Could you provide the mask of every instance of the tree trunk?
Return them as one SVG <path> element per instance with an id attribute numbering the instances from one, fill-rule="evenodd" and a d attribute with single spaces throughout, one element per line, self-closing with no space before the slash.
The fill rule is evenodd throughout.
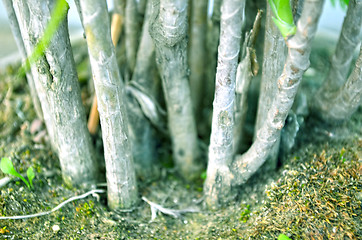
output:
<path id="1" fill-rule="evenodd" d="M 362 47 L 361 45 L 359 56 L 356 62 L 355 67 L 353 71 L 349 77 L 346 83 L 337 91 L 333 92 L 333 94 L 329 94 L 328 98 L 324 98 L 324 101 L 320 105 L 318 110 L 320 115 L 325 121 L 330 122 L 337 122 L 345 120 L 349 118 L 357 109 L 361 105 L 362 101 Z"/>
<path id="2" fill-rule="evenodd" d="M 10 27 L 16 43 L 18 49 L 21 55 L 23 61 L 26 61 L 26 50 L 22 39 L 20 30 L 17 18 L 16 17 L 12 4 L 12 0 L 3 0 L 3 3 L 7 12 Z M 27 71 L 26 76 L 29 87 L 32 100 L 36 114 L 39 119 L 44 120 L 40 102 L 38 97 L 37 94 L 32 74 L 28 72 Z"/>
<path id="3" fill-rule="evenodd" d="M 242 19 L 244 12 L 245 0 L 224 0 L 221 7 L 220 41 L 218 51 L 218 63 L 216 77 L 215 92 L 215 96 L 213 104 L 213 109 L 212 128 L 210 140 L 208 161 L 207 176 L 204 187 L 204 193 L 206 196 L 206 201 L 209 206 L 217 206 L 219 201 L 226 201 L 230 198 L 231 182 L 229 166 L 233 159 L 234 110 L 235 92 L 235 82 L 240 46 Z"/>
<path id="4" fill-rule="evenodd" d="M 204 78 L 206 58 L 206 31 L 207 9 L 207 0 L 193 0 L 191 8 L 191 28 L 189 48 L 189 56 L 190 76 L 190 80 L 191 96 L 196 119 L 200 118 L 201 105 L 204 94 L 203 88 L 204 84 Z"/>
<path id="5" fill-rule="evenodd" d="M 328 74 L 321 87 L 314 96 L 313 104 L 314 112 L 323 118 L 324 114 L 327 120 L 330 116 L 328 104 L 330 107 L 331 105 L 330 101 L 339 94 L 337 92 L 345 83 L 350 66 L 353 57 L 353 53 L 357 46 L 361 42 L 360 38 L 362 26 L 362 0 L 350 0 L 348 10 L 343 24 L 338 43 L 337 42 L 336 50 L 331 60 L 331 65 Z M 340 119 L 344 119 L 342 115 Z"/>
<path id="6" fill-rule="evenodd" d="M 269 155 L 279 138 L 281 130 L 285 124 L 285 120 L 292 105 L 304 72 L 309 66 L 309 59 L 311 42 L 316 32 L 318 21 L 322 11 L 323 4 L 323 0 L 306 0 L 304 4 L 302 15 L 297 25 L 297 31 L 295 35 L 287 41 L 288 53 L 283 72 L 278 80 L 278 91 L 267 114 L 265 122 L 258 132 L 255 140 L 251 147 L 245 154 L 237 156 L 231 167 L 233 174 L 233 185 L 239 185 L 245 183 L 258 169 L 265 161 Z"/>
<path id="7" fill-rule="evenodd" d="M 267 8 L 265 28 L 264 48 L 264 52 L 262 72 L 258 108 L 255 129 L 255 133 L 254 140 L 257 133 L 263 125 L 267 117 L 267 114 L 278 91 L 278 86 L 277 82 L 280 75 L 282 73 L 287 53 L 286 45 L 284 39 L 279 30 L 272 20 L 272 12 L 269 4 L 267 4 Z M 265 170 L 270 171 L 275 170 L 277 164 L 280 140 L 280 135 L 279 135 L 275 144 L 268 157 L 268 159 L 265 164 Z"/>
<path id="8" fill-rule="evenodd" d="M 90 60 L 95 86 L 101 123 L 106 165 L 108 204 L 111 209 L 131 208 L 137 201 L 137 188 L 131 148 L 128 135 L 128 120 L 126 112 L 126 107 L 124 86 L 119 71 L 116 60 L 115 51 L 111 38 L 109 19 L 106 3 L 105 1 L 91 0 L 80 0 L 80 4 L 88 47 Z"/>
<path id="9" fill-rule="evenodd" d="M 141 176 L 146 179 L 150 179 L 156 177 L 158 174 L 158 167 L 156 164 L 156 141 L 150 121 L 143 112 L 137 97 L 132 94 L 129 90 L 128 99 L 129 126 L 129 130 L 133 148 L 133 154 L 137 175 Z M 151 37 L 149 33 L 149 23 L 151 12 L 151 0 L 147 4 L 140 44 L 137 55 L 137 59 L 131 83 L 136 83 L 142 90 L 145 94 L 154 96 L 155 89 L 155 83 L 153 78 L 152 69 L 155 65 L 155 48 Z M 132 85 L 127 87 L 133 87 Z"/>
<path id="10" fill-rule="evenodd" d="M 173 154 L 177 168 L 185 179 L 192 179 L 198 176 L 200 168 L 197 163 L 198 153 L 199 152 L 197 138 L 195 121 L 192 109 L 192 105 L 188 80 L 187 51 L 187 41 L 186 37 L 187 31 L 187 0 L 153 0 L 153 10 L 152 19 L 150 23 L 150 34 L 154 41 L 156 48 L 156 60 L 161 77 L 167 107 L 168 117 L 168 123 L 170 131 L 173 148 Z"/>
<path id="11" fill-rule="evenodd" d="M 69 186 L 88 186 L 95 183 L 97 174 L 97 166 L 91 144 L 90 137 L 86 124 L 85 112 L 81 101 L 80 92 L 75 65 L 70 44 L 66 18 L 60 24 L 44 54 L 45 57 L 36 62 L 38 74 L 38 76 L 34 78 L 37 89 L 44 90 L 49 107 L 42 112 L 49 111 L 54 125 L 55 133 L 62 172 L 64 182 Z M 49 22 L 54 5 L 53 1 L 26 0 L 29 13 L 29 17 L 28 25 L 26 30 L 29 32 L 30 42 L 34 39 L 39 39 L 43 34 Z M 23 4 L 19 5 L 18 11 L 26 11 Z M 22 1 L 14 1 L 15 4 Z M 29 48 L 28 55 L 32 49 Z"/>

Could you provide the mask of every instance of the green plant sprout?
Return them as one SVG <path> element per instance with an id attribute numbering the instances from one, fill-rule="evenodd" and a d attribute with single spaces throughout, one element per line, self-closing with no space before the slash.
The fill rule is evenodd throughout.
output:
<path id="1" fill-rule="evenodd" d="M 276 25 L 284 38 L 288 38 L 296 33 L 296 25 L 294 24 L 292 11 L 289 0 L 268 0 L 269 3 L 272 11 L 275 17 L 271 17 Z"/>
<path id="2" fill-rule="evenodd" d="M 17 177 L 21 179 L 27 186 L 30 189 L 34 189 L 33 184 L 32 182 L 35 176 L 32 166 L 27 169 L 27 176 L 29 181 L 28 181 L 20 174 L 16 171 L 11 160 L 8 158 L 2 158 L 1 160 L 0 167 L 1 171 L 5 174 L 9 174 L 15 177 Z"/>
<path id="3" fill-rule="evenodd" d="M 284 234 L 281 234 L 279 235 L 277 240 L 291 240 L 289 237 Z"/>
<path id="4" fill-rule="evenodd" d="M 27 71 L 29 71 L 30 67 L 33 63 L 39 59 L 39 57 L 43 55 L 44 51 L 49 45 L 52 38 L 59 26 L 62 21 L 63 21 L 67 14 L 69 7 L 68 3 L 64 0 L 57 0 L 56 4 L 53 11 L 51 15 L 51 18 L 47 27 L 46 28 L 42 37 L 37 44 L 34 49 L 32 53 L 25 61 L 25 62 L 19 70 L 19 72 L 20 76 L 24 76 Z"/>
<path id="5" fill-rule="evenodd" d="M 349 0 L 339 0 L 340 5 L 343 10 L 346 10 L 349 3 Z M 335 7 L 336 7 L 336 0 L 331 0 L 332 6 Z"/>

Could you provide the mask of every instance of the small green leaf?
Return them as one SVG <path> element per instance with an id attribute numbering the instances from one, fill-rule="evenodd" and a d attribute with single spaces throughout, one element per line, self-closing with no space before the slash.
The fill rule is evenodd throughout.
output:
<path id="1" fill-rule="evenodd" d="M 274 15 L 273 20 L 279 29 L 283 37 L 286 38 L 296 33 L 296 27 L 293 20 L 293 16 L 289 0 L 268 0 L 269 3 L 272 11 Z"/>
<path id="2" fill-rule="evenodd" d="M 0 165 L 1 171 L 5 173 L 5 174 L 9 174 L 15 177 L 17 177 L 21 179 L 28 187 L 30 190 L 30 186 L 28 181 L 15 170 L 12 161 L 8 158 L 2 158 L 1 161 Z"/>
<path id="3" fill-rule="evenodd" d="M 33 188 L 34 190 L 33 184 L 32 182 L 35 176 L 34 172 L 32 167 L 29 167 L 27 171 L 27 176 L 32 190 Z"/>
<path id="4" fill-rule="evenodd" d="M 281 234 L 279 235 L 277 240 L 291 240 L 289 237 L 284 234 Z"/>

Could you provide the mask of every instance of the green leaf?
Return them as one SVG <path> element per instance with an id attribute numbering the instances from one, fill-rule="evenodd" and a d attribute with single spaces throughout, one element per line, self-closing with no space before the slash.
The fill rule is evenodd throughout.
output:
<path id="1" fill-rule="evenodd" d="M 15 170 L 12 161 L 8 158 L 2 158 L 1 161 L 0 166 L 1 170 L 3 173 L 12 175 L 12 176 L 20 178 L 28 187 L 30 190 L 30 186 L 28 181 Z"/>
<path id="2" fill-rule="evenodd" d="M 27 171 L 27 176 L 32 190 L 33 188 L 34 190 L 33 184 L 32 182 L 35 176 L 34 172 L 32 167 L 29 167 Z"/>
<path id="3" fill-rule="evenodd" d="M 291 240 L 289 237 L 283 234 L 281 234 L 279 235 L 277 240 Z"/>
<path id="4" fill-rule="evenodd" d="M 272 18 L 274 22 L 280 31 L 283 37 L 286 38 L 295 34 L 296 32 L 296 27 L 294 23 L 293 16 L 289 0 L 268 0 L 269 3 L 272 11 L 275 17 Z"/>

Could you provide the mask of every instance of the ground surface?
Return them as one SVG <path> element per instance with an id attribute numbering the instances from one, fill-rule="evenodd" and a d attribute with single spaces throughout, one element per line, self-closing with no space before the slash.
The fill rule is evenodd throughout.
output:
<path id="1" fill-rule="evenodd" d="M 0 239 L 276 239 L 279 234 L 283 233 L 294 239 L 357 239 L 362 236 L 361 219 L 362 183 L 360 177 L 362 170 L 362 108 L 349 121 L 337 126 L 325 126 L 308 116 L 298 135 L 296 144 L 284 159 L 283 164 L 277 172 L 253 177 L 240 191 L 239 197 L 229 205 L 218 211 L 210 211 L 204 208 L 202 200 L 202 179 L 193 183 L 186 183 L 179 179 L 174 170 L 165 166 L 159 179 L 139 182 L 140 197 L 144 196 L 149 200 L 170 209 L 191 209 L 196 212 L 183 214 L 177 218 L 160 213 L 151 223 L 151 212 L 149 204 L 141 200 L 136 208 L 131 212 L 110 212 L 106 206 L 106 194 L 99 194 L 69 203 L 57 211 L 45 216 L 20 220 L 0 220 Z M 34 183 L 35 189 L 31 192 L 22 181 L 15 179 L 0 188 L 0 217 L 22 215 L 48 211 L 72 196 L 83 194 L 81 190 L 64 188 L 62 182 L 58 160 L 49 147 L 43 125 L 39 125 L 33 110 L 25 80 L 16 78 L 16 65 L 2 70 L 0 76 L 0 157 L 11 157 L 15 167 L 20 173 L 25 173 L 27 168 L 32 165 L 36 173 Z M 313 68 L 307 74 L 303 88 L 310 93 L 319 85 L 327 66 L 326 60 L 330 52 L 322 42 L 311 58 Z M 89 109 L 90 98 L 86 91 L 82 94 Z M 4 174 L 0 172 L 0 179 L 5 178 Z"/>

